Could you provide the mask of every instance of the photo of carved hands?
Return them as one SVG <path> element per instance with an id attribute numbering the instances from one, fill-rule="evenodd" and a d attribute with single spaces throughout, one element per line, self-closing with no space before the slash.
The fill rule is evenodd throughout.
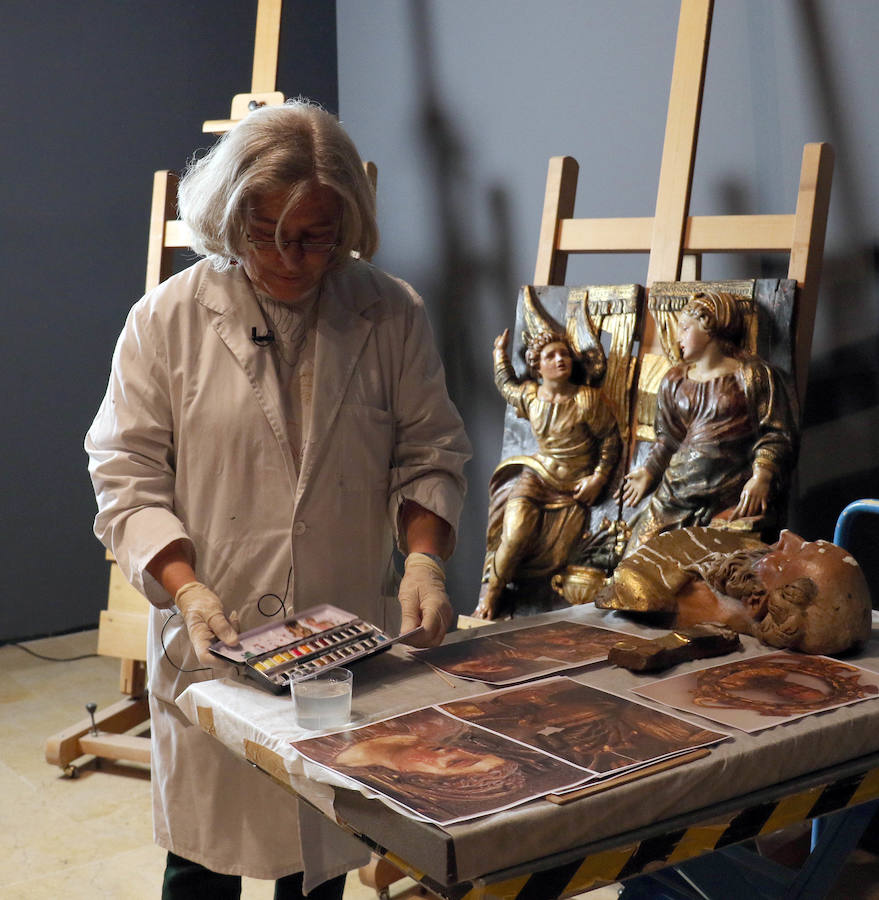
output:
<path id="1" fill-rule="evenodd" d="M 616 773 L 725 739 L 727 735 L 702 728 L 673 715 L 565 678 L 553 678 L 522 687 L 496 691 L 460 701 L 442 704 L 440 708 L 463 720 L 500 733 L 585 768 L 597 775 Z"/>

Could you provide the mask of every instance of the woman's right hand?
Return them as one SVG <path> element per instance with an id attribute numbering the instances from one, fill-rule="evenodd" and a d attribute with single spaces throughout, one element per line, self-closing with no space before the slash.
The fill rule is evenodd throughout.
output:
<path id="1" fill-rule="evenodd" d="M 180 587 L 175 596 L 175 603 L 181 614 L 186 625 L 189 636 L 197 657 L 202 664 L 210 666 L 214 658 L 209 650 L 210 645 L 219 639 L 231 646 L 238 645 L 238 627 L 237 616 L 234 612 L 227 618 L 222 602 L 212 590 L 198 581 L 192 581 Z"/>
<path id="2" fill-rule="evenodd" d="M 632 471 L 625 476 L 615 495 L 617 499 L 622 498 L 625 504 L 630 507 L 637 506 L 653 486 L 653 479 L 649 471 L 643 466 Z"/>

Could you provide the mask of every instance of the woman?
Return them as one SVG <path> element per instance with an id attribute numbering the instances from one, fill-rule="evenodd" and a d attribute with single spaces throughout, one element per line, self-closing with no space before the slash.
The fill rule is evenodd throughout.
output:
<path id="1" fill-rule="evenodd" d="M 565 336 L 548 331 L 526 336 L 526 359 L 532 377 L 519 382 L 507 356 L 509 329 L 494 341 L 495 385 L 520 418 L 528 418 L 538 444 L 538 452 L 531 456 L 514 456 L 503 461 L 493 474 L 490 486 L 491 499 L 482 595 L 473 616 L 492 620 L 498 615 L 501 596 L 507 583 L 515 578 L 549 576 L 565 567 L 571 549 L 583 533 L 588 509 L 598 499 L 612 473 L 620 452 L 620 437 L 614 416 L 598 388 L 573 382 L 573 355 Z M 590 377 L 603 370 L 603 356 L 586 358 L 593 367 Z"/>
<path id="2" fill-rule="evenodd" d="M 647 508 L 636 517 L 626 554 L 665 530 L 692 525 L 705 525 L 721 513 L 732 519 L 755 517 L 765 526 L 777 509 L 795 453 L 795 424 L 787 391 L 778 373 L 761 359 L 743 352 L 744 322 L 739 302 L 732 294 L 708 291 L 695 294 L 681 312 L 677 332 L 682 363 L 671 368 L 660 383 L 655 421 L 656 441 L 645 463 L 625 476 L 621 489 L 622 500 L 633 508 L 658 484 Z"/>
<path id="3" fill-rule="evenodd" d="M 373 197 L 355 147 L 333 116 L 305 100 L 252 112 L 185 173 L 179 192 L 180 217 L 191 229 L 193 249 L 207 257 L 153 290 L 133 307 L 116 348 L 107 394 L 85 441 L 99 509 L 94 528 L 131 581 L 152 603 L 148 656 L 152 723 L 155 838 L 169 853 L 165 897 L 194 896 L 197 889 L 232 896 L 241 875 L 279 880 L 279 896 L 299 897 L 302 863 L 296 803 L 185 720 L 173 701 L 191 682 L 235 674 L 207 650 L 216 638 L 235 644 L 237 632 L 321 602 L 332 603 L 387 628 L 421 629 L 419 644 L 438 644 L 452 620 L 441 563 L 451 553 L 464 490 L 463 465 L 470 451 L 460 418 L 450 401 L 422 303 L 409 286 L 351 255 L 371 256 L 378 242 Z M 395 616 L 394 538 L 407 557 Z M 348 867 L 341 857 L 327 865 L 322 875 L 336 875 Z M 341 896 L 341 879 L 323 896 Z"/>

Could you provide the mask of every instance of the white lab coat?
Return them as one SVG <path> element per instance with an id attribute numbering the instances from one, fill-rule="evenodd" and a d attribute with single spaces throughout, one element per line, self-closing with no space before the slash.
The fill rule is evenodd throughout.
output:
<path id="1" fill-rule="evenodd" d="M 152 602 L 148 658 L 152 710 L 154 823 L 157 844 L 213 870 L 271 879 L 302 869 L 295 802 L 289 795 L 187 722 L 172 703 L 190 682 L 232 674 L 224 665 L 194 672 L 199 667 L 180 616 L 173 614 L 172 601 L 144 567 L 169 542 L 188 537 L 197 550 L 196 575 L 218 593 L 228 612 L 237 609 L 243 631 L 264 623 L 286 593 L 287 612 L 328 601 L 393 631 L 400 623 L 391 556 L 399 506 L 410 498 L 456 527 L 464 494 L 463 466 L 470 452 L 461 421 L 447 394 L 444 375 L 422 304 L 410 287 L 362 261 L 353 260 L 325 275 L 319 299 L 312 418 L 299 472 L 288 444 L 280 389 L 270 350 L 251 341 L 251 328 L 266 329 L 248 279 L 239 268 L 218 274 L 203 260 L 151 291 L 132 308 L 116 348 L 107 393 L 85 441 L 98 504 L 95 533 L 111 549 L 127 578 Z"/>

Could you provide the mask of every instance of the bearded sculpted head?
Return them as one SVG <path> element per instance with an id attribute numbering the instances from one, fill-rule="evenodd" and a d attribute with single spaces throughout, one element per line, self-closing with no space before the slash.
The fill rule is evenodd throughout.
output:
<path id="1" fill-rule="evenodd" d="M 650 541 L 620 564 L 612 581 L 596 599 L 596 606 L 630 611 L 678 613 L 685 602 L 690 610 L 704 611 L 704 621 L 720 621 L 741 632 L 751 634 L 770 646 L 816 654 L 837 654 L 857 647 L 869 639 L 871 628 L 871 597 L 862 569 L 847 551 L 826 541 L 810 542 L 786 530 L 774 545 L 765 545 L 750 538 L 699 527 L 668 532 Z"/>
<path id="2" fill-rule="evenodd" d="M 754 564 L 755 573 L 766 589 L 765 615 L 755 623 L 754 635 L 769 645 L 812 653 L 840 653 L 864 642 L 869 638 L 871 625 L 871 598 L 863 572 L 853 557 L 844 549 L 825 541 L 808 542 L 789 531 L 783 531 L 779 540 L 770 551 Z"/>

